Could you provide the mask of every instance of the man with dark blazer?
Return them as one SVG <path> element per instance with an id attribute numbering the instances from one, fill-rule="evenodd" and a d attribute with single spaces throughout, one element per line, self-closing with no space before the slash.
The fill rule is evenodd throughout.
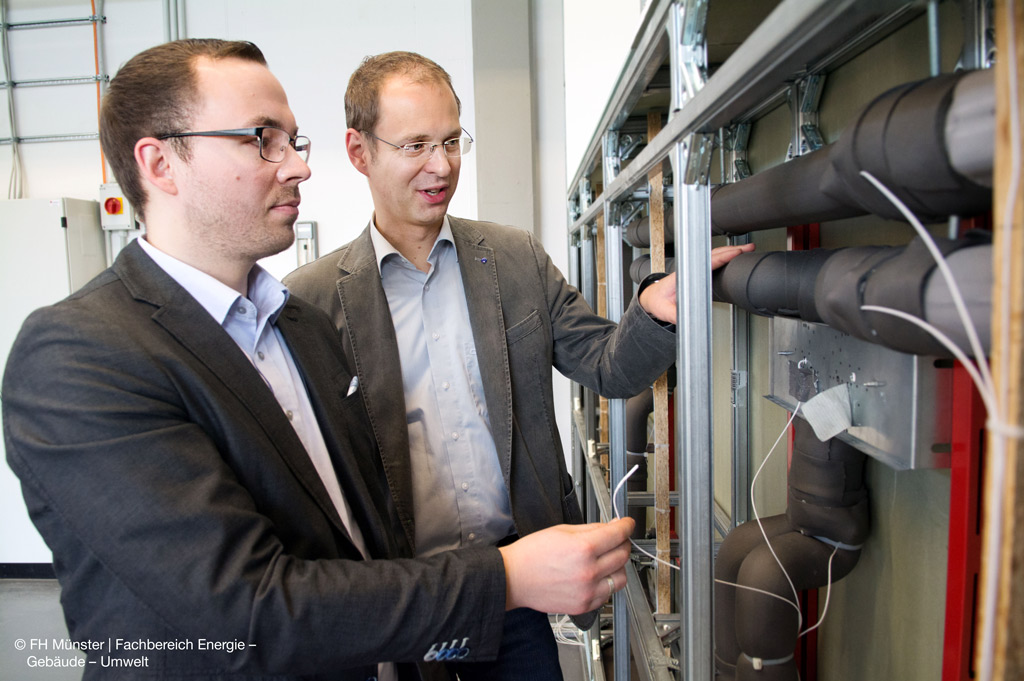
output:
<path id="1" fill-rule="evenodd" d="M 536 239 L 524 230 L 449 216 L 446 209 L 457 187 L 462 157 L 474 143 L 459 121 L 461 106 L 448 74 L 433 61 L 415 53 L 393 52 L 367 58 L 351 76 L 346 93 L 346 147 L 353 166 L 367 177 L 375 208 L 369 227 L 354 241 L 287 276 L 285 281 L 293 291 L 327 311 L 339 330 L 346 354 L 357 372 L 399 518 L 418 555 L 429 556 L 451 548 L 498 545 L 560 523 L 580 523 L 581 513 L 556 430 L 551 378 L 552 368 L 607 397 L 628 398 L 642 391 L 671 364 L 675 355 L 675 277 L 646 280 L 618 325 L 594 314 L 577 290 L 569 286 Z M 524 609 L 506 614 L 505 637 L 497 662 L 452 665 L 462 680 L 561 679 L 555 643 L 545 614 Z M 749 247 L 715 249 L 712 265 L 719 266 Z"/>
<path id="2" fill-rule="evenodd" d="M 110 84 L 101 116 L 101 143 L 126 194 L 146 223 L 146 238 L 124 248 L 114 265 L 68 299 L 30 315 L 12 348 L 3 381 L 3 420 L 8 461 L 19 477 L 31 517 L 52 551 L 70 637 L 86 650 L 85 679 L 330 679 L 411 678 L 418 660 L 493 658 L 500 647 L 504 610 L 524 606 L 586 612 L 624 584 L 630 522 L 553 529 L 499 549 L 484 547 L 413 559 L 392 502 L 354 366 L 342 351 L 329 318 L 290 293 L 255 262 L 290 245 L 300 199 L 298 185 L 309 177 L 309 140 L 300 135 L 283 90 L 252 43 L 189 39 L 157 46 L 128 61 Z"/>

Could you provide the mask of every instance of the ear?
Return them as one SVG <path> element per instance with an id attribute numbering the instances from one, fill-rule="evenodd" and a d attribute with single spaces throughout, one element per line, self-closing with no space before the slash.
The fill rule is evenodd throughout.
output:
<path id="1" fill-rule="evenodd" d="M 146 137 L 137 141 L 134 150 L 134 155 L 141 178 L 158 190 L 171 195 L 177 195 L 178 188 L 175 182 L 174 169 L 181 162 L 180 158 L 169 149 L 166 142 L 150 137 Z"/>
<path id="2" fill-rule="evenodd" d="M 364 137 L 362 133 L 353 128 L 349 128 L 346 132 L 345 140 L 346 144 L 346 149 L 351 163 L 359 172 L 367 176 L 369 175 L 369 167 L 371 163 L 371 150 L 368 145 L 368 141 Z"/>

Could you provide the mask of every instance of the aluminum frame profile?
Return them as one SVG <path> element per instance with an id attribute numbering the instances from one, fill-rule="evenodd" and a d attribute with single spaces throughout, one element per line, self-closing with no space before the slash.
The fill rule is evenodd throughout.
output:
<path id="1" fill-rule="evenodd" d="M 652 613 L 641 583 L 632 562 L 626 564 L 627 580 L 626 587 L 615 594 L 629 610 L 629 626 L 633 635 L 625 638 L 633 642 L 638 671 L 644 681 L 675 681 L 671 671 L 672 661 L 664 655 L 661 639 L 657 633 Z M 604 473 L 595 457 L 587 457 L 587 472 L 600 512 L 602 521 L 607 522 L 614 518 L 610 491 L 604 487 Z M 577 430 L 583 428 L 583 415 L 577 411 L 574 415 L 574 425 Z M 625 656 L 628 670 L 629 656 L 628 648 Z M 615 640 L 622 638 L 616 628 Z M 615 679 L 624 678 L 616 674 Z"/>
<path id="2" fill-rule="evenodd" d="M 593 222 L 601 203 L 618 200 L 635 185 L 644 182 L 649 171 L 671 153 L 671 146 L 691 132 L 717 130 L 751 110 L 759 103 L 778 94 L 779 85 L 794 74 L 804 72 L 807 64 L 825 61 L 837 44 L 849 43 L 866 26 L 892 15 L 905 13 L 914 3 L 892 0 L 784 0 L 709 79 L 704 87 L 675 114 L 661 131 L 613 181 L 606 182 L 603 194 L 581 214 L 577 222 Z M 623 74 L 640 72 L 637 54 L 650 55 L 651 49 L 635 51 Z M 661 40 L 646 30 L 643 38 L 650 40 Z M 589 165 L 585 163 L 577 174 L 580 179 Z M 607 114 L 602 120 L 603 126 L 613 118 Z M 626 90 L 623 85 L 616 93 Z"/>

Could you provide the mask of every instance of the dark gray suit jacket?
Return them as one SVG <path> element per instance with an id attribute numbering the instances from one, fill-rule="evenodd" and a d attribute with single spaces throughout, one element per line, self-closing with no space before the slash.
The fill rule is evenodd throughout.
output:
<path id="1" fill-rule="evenodd" d="M 494 549 L 452 552 L 425 560 L 364 561 L 353 544 L 298 437 L 266 384 L 227 334 L 192 297 L 132 243 L 113 266 L 65 301 L 38 311 L 27 320 L 11 352 L 3 383 L 3 419 L 8 461 L 21 480 L 31 517 L 53 552 L 69 632 L 74 640 L 104 643 L 105 647 L 89 656 L 85 679 L 102 678 L 222 679 L 364 679 L 374 674 L 376 661 L 418 661 L 441 644 L 469 649 L 467 660 L 493 658 L 501 636 L 505 586 L 501 555 Z M 310 395 L 344 493 L 374 558 L 411 555 L 390 509 L 377 448 L 361 398 L 346 395 L 352 373 L 329 319 L 321 312 L 293 296 L 278 320 Z M 118 650 L 116 640 L 191 643 L 192 651 Z M 146 668 L 127 670 L 102 666 L 114 640 L 113 658 L 147 658 Z M 246 642 L 239 652 L 198 651 L 199 640 Z"/>
<path id="2" fill-rule="evenodd" d="M 567 471 L 555 420 L 550 367 L 606 397 L 629 398 L 650 385 L 675 359 L 675 333 L 660 326 L 633 300 L 618 325 L 594 314 L 580 293 L 567 283 L 538 242 L 525 230 L 449 217 L 460 266 L 492 430 L 504 478 L 510 494 L 513 519 L 520 536 L 560 523 L 582 521 L 574 487 Z M 415 540 L 406 413 L 396 336 L 368 228 L 354 241 L 285 277 L 289 289 L 328 312 L 340 332 L 345 352 L 356 368 L 391 490 L 410 544 Z"/>

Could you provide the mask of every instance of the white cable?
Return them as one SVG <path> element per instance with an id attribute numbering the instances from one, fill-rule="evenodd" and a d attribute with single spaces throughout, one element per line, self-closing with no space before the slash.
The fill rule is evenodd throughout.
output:
<path id="1" fill-rule="evenodd" d="M 621 518 L 621 515 L 617 507 L 616 500 L 618 494 L 622 486 L 628 479 L 637 470 L 639 465 L 635 464 L 617 484 L 612 494 L 613 510 L 616 518 Z M 651 558 L 657 562 L 677 570 L 682 570 L 679 566 L 659 558 L 640 547 L 631 537 L 630 540 L 631 544 L 641 553 Z"/>
<path id="2" fill-rule="evenodd" d="M 792 602 L 798 613 L 798 632 L 802 628 L 803 624 L 802 614 L 799 609 L 799 595 L 788 573 L 771 545 L 757 510 L 754 492 L 754 488 L 758 477 L 780 441 L 786 434 L 802 406 L 802 402 L 798 401 L 791 417 L 760 465 L 751 482 L 750 491 L 752 512 L 767 546 L 771 554 L 782 571 L 792 590 L 794 598 Z"/>
<path id="3" fill-rule="evenodd" d="M 552 631 L 557 642 L 569 645 L 586 646 L 579 638 L 579 634 L 580 630 L 572 623 L 568 615 L 560 615 L 551 625 Z"/>
<path id="4" fill-rule="evenodd" d="M 962 364 L 976 385 L 987 409 L 990 414 L 997 413 L 997 403 L 995 394 L 987 389 L 978 370 L 966 355 L 967 354 L 946 335 L 936 327 L 921 319 L 903 311 L 883 306 L 871 305 L 861 305 L 860 310 L 877 312 L 897 317 L 914 324 L 918 326 L 930 334 L 950 351 Z"/>
<path id="5" fill-rule="evenodd" d="M 758 593 L 778 599 L 794 608 L 798 614 L 798 617 L 801 617 L 801 611 L 797 604 L 787 598 L 771 592 L 754 587 L 740 584 L 716 578 L 714 582 L 721 584 Z"/>
<path id="6" fill-rule="evenodd" d="M 839 549 L 836 545 L 828 561 L 827 578 L 828 587 L 826 590 L 826 596 L 824 605 L 818 621 L 815 625 L 809 627 L 799 634 L 799 637 L 804 636 L 821 626 L 824 621 L 828 611 L 832 582 L 832 562 Z"/>
<path id="7" fill-rule="evenodd" d="M 899 198 L 868 171 L 862 170 L 859 174 L 871 183 L 900 210 L 917 232 L 932 255 L 947 284 L 956 309 L 961 319 L 975 357 L 979 359 L 979 364 L 985 383 L 994 392 L 994 383 L 987 365 L 980 359 L 985 357 L 985 353 L 972 320 L 967 311 L 960 289 L 953 276 L 944 257 L 938 249 L 932 237 L 923 226 L 920 221 Z"/>

